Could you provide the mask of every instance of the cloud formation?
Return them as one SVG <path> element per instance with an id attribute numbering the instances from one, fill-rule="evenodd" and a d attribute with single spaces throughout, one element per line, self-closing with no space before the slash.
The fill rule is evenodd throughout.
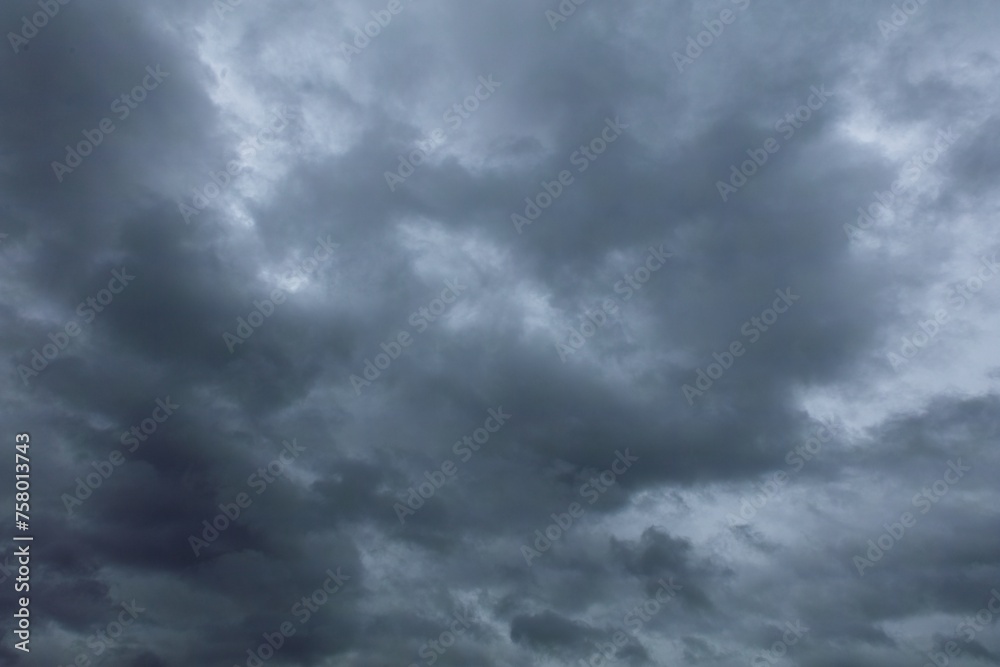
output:
<path id="1" fill-rule="evenodd" d="M 39 0 L 5 4 L 0 137 L 0 309 L 5 437 L 31 433 L 31 653 L 17 649 L 17 542 L 0 545 L 3 664 L 156 667 L 620 664 L 958 666 L 1000 663 L 997 446 L 1000 419 L 996 210 L 1000 7 L 989 3 L 819 1 L 794 7 L 760 0 L 469 2 L 446 0 L 125 3 Z M 15 484 L 3 485 L 5 535 L 15 536 Z"/>

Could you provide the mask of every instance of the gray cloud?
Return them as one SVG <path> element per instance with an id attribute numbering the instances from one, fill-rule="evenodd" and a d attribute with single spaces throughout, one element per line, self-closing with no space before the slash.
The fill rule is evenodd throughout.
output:
<path id="1" fill-rule="evenodd" d="M 979 271 L 995 257 L 997 9 L 993 4 L 821 2 L 794 8 L 756 0 L 584 3 L 356 2 L 93 4 L 51 1 L 5 4 L 0 137 L 0 321 L 6 382 L 0 388 L 7 434 L 31 433 L 31 653 L 16 649 L 14 569 L 2 570 L 3 664 L 169 666 L 266 665 L 552 665 L 591 661 L 598 645 L 628 637 L 613 659 L 634 664 L 773 664 L 767 656 L 808 667 L 924 664 L 956 643 L 949 665 L 997 663 L 992 594 L 1000 584 L 996 504 L 998 282 Z M 520 549 L 576 501 L 584 510 L 541 557 L 527 565 Z M 99 639 L 132 600 L 146 609 L 114 642 Z M 835 434 L 801 467 L 792 456 L 824 424 Z M 491 408 L 512 415 L 487 441 L 474 438 Z M 142 431 L 160 397 L 182 406 L 150 432 Z M 600 476 L 626 448 L 639 462 L 609 483 Z M 314 595 L 338 567 L 351 578 L 320 605 Z M 384 175 L 415 155 L 421 163 L 391 190 Z M 15 535 L 15 486 L 4 486 L 6 535 Z M 275 473 L 267 470 L 291 440 L 305 449 Z M 682 585 L 673 601 L 652 606 L 663 579 Z M 404 522 L 396 511 L 413 488 L 423 502 Z M 970 469 L 958 481 L 934 487 L 959 458 Z M 810 630 L 777 652 L 790 622 Z M 651 246 L 671 253 L 654 271 L 646 264 Z M 119 291 L 108 283 L 122 269 L 135 277 Z M 0 547 L 0 563 L 15 562 L 16 542 Z M 818 108 L 803 107 L 819 88 L 830 93 Z M 762 493 L 752 517 L 729 521 Z M 858 573 L 872 541 L 881 555 Z M 874 212 L 858 234 L 858 207 Z M 267 131 L 280 109 L 292 121 Z M 745 180 L 723 199 L 719 184 Z M 484 78 L 501 85 L 475 98 Z M 782 312 L 777 292 L 798 296 Z M 512 214 L 534 218 L 517 229 Z"/>

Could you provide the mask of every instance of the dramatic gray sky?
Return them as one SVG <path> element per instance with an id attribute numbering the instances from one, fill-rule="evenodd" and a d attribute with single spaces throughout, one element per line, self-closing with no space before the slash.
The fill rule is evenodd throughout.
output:
<path id="1" fill-rule="evenodd" d="M 997 438 L 1000 423 L 998 101 L 1000 7 L 994 2 L 691 0 L 318 1 L 17 2 L 0 8 L 0 310 L 5 479 L 14 479 L 14 433 L 31 433 L 31 654 L 14 649 L 14 484 L 3 483 L 0 663 L 19 666 L 208 667 L 296 667 L 661 665 L 850 667 L 1000 664 L 1000 529 Z"/>

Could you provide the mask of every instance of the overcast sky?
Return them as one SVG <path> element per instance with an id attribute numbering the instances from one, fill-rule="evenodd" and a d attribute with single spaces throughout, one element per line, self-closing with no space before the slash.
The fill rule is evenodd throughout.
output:
<path id="1" fill-rule="evenodd" d="M 754 0 L 505 0 L 69 1 L 15 1 L 0 8 L 0 309 L 3 437 L 13 463 L 14 433 L 31 434 L 31 653 L 15 649 L 15 487 L 3 484 L 0 664 L 21 666 L 256 667 L 771 665 L 889 667 L 1000 665 L 1000 529 L 997 438 L 1000 425 L 998 103 L 1000 5 L 990 1 Z"/>

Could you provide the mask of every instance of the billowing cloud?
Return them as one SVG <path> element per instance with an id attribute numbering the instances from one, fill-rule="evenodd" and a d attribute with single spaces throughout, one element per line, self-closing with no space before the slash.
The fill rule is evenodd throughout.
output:
<path id="1" fill-rule="evenodd" d="M 998 8 L 992 3 L 822 1 L 790 7 L 760 0 L 464 3 L 453 0 L 95 3 L 40 0 L 5 4 L 0 137 L 0 291 L 6 440 L 29 433 L 30 495 L 5 484 L 4 534 L 34 537 L 0 546 L 5 637 L 0 658 L 7 665 L 253 666 L 658 664 L 851 666 L 997 664 L 1000 573 L 997 503 L 1000 264 L 996 261 Z M 30 635 L 17 624 L 22 595 L 30 597 Z M 31 587 L 15 588 L 26 543 Z M 27 497 L 31 516 L 22 529 L 16 503 Z"/>

